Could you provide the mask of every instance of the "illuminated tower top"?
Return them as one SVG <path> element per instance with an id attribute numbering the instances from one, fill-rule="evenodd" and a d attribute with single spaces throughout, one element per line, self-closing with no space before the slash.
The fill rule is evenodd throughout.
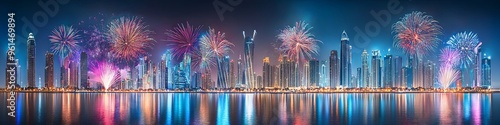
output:
<path id="1" fill-rule="evenodd" d="M 345 29 L 342 33 L 341 39 L 342 41 L 346 40 L 349 41 L 349 38 L 346 32 L 345 33 Z"/>

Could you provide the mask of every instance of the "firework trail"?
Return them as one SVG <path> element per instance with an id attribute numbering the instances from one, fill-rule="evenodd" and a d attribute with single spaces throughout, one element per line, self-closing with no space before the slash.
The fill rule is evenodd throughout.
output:
<path id="1" fill-rule="evenodd" d="M 456 50 L 450 48 L 446 48 L 441 51 L 440 60 L 441 64 L 440 67 L 438 79 L 444 89 L 446 89 L 453 83 L 457 81 L 460 77 L 460 72 L 461 71 L 457 70 L 457 65 L 459 64 L 460 56 L 460 52 Z"/>
<path id="2" fill-rule="evenodd" d="M 183 24 L 179 24 L 172 30 L 167 30 L 166 34 L 167 36 L 167 40 L 166 40 L 169 44 L 169 45 L 172 50 L 172 55 L 177 58 L 183 58 L 184 54 L 193 55 L 200 51 L 199 50 L 199 38 L 200 30 L 202 26 L 195 27 L 187 23 L 186 26 Z"/>
<path id="3" fill-rule="evenodd" d="M 61 25 L 61 26 L 56 27 L 52 32 L 52 33 L 49 37 L 49 42 L 50 40 L 52 45 L 51 49 L 55 54 L 59 54 L 60 57 L 59 60 L 62 66 L 63 64 L 64 58 L 65 58 L 69 55 L 73 55 L 76 53 L 73 53 L 79 49 L 80 38 L 79 31 L 70 26 Z"/>
<path id="4" fill-rule="evenodd" d="M 121 17 L 121 18 L 113 20 L 108 26 L 108 30 L 107 35 L 111 43 L 111 53 L 115 59 L 131 63 L 135 63 L 140 56 L 147 54 L 146 49 L 151 48 L 151 47 L 155 41 L 151 36 L 154 33 L 151 31 L 146 29 L 147 27 L 140 18 L 133 17 L 129 18 L 125 17 Z"/>
<path id="5" fill-rule="evenodd" d="M 422 56 L 435 49 L 438 45 L 441 40 L 437 36 L 442 34 L 441 30 L 443 29 L 438 25 L 438 21 L 434 20 L 432 16 L 427 15 L 423 12 L 414 11 L 414 12 L 407 14 L 392 26 L 393 33 L 395 34 L 394 39 L 394 47 L 398 48 L 402 50 L 406 53 L 410 55 Z"/>
<path id="6" fill-rule="evenodd" d="M 302 22 L 296 22 L 295 26 L 292 27 L 288 26 L 284 29 L 280 31 L 282 32 L 277 36 L 278 40 L 282 42 L 278 49 L 283 54 L 288 55 L 292 60 L 299 61 L 307 60 L 311 58 L 313 54 L 318 54 L 319 48 L 320 47 L 316 44 L 321 41 L 315 39 L 313 34 L 309 32 L 312 28 L 313 27 L 308 27 L 307 23 L 300 21 Z"/>
<path id="7" fill-rule="evenodd" d="M 116 67 L 112 64 L 106 62 L 102 62 L 91 68 L 89 74 L 90 78 L 90 82 L 91 81 L 95 83 L 100 83 L 105 89 L 106 90 L 109 88 L 118 81 L 119 81 L 120 78 L 119 73 Z"/>
<path id="8" fill-rule="evenodd" d="M 461 68 L 467 68 L 473 61 L 475 57 L 475 49 L 479 44 L 479 40 L 476 33 L 471 32 L 461 32 L 463 33 L 459 33 L 451 37 L 450 40 L 446 43 L 453 49 L 459 51 L 460 59 L 459 63 Z"/>

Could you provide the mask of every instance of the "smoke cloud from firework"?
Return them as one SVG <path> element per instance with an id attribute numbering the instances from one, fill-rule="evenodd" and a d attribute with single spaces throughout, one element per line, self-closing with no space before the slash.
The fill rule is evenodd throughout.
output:
<path id="1" fill-rule="evenodd" d="M 111 52 L 114 58 L 120 61 L 123 61 L 129 63 L 135 63 L 140 56 L 147 54 L 146 48 L 147 49 L 151 48 L 155 41 L 151 36 L 154 33 L 151 31 L 146 29 L 147 27 L 142 20 L 136 17 L 123 17 L 114 20 L 108 25 L 108 29 L 107 36 L 111 43 Z"/>
<path id="2" fill-rule="evenodd" d="M 70 26 L 69 26 L 62 25 L 57 27 L 53 30 L 51 35 L 49 36 L 49 40 L 52 44 L 51 49 L 54 53 L 59 55 L 59 60 L 62 65 L 66 57 L 70 55 L 74 55 L 77 53 L 73 53 L 79 49 L 80 38 L 79 31 Z"/>
<path id="3" fill-rule="evenodd" d="M 442 29 L 440 25 L 438 25 L 438 21 L 434 20 L 432 16 L 427 15 L 423 12 L 414 11 L 414 12 L 407 14 L 392 26 L 393 33 L 395 34 L 394 39 L 394 47 L 398 48 L 402 50 L 407 54 L 421 56 L 425 55 L 429 52 L 433 51 L 439 44 L 440 40 L 437 36 L 442 34 Z"/>
<path id="4" fill-rule="evenodd" d="M 291 59 L 297 61 L 301 61 L 311 59 L 313 55 L 314 55 L 318 54 L 319 50 L 318 42 L 322 42 L 319 40 L 315 39 L 314 35 L 309 31 L 313 28 L 306 23 L 302 21 L 300 22 L 296 22 L 295 26 L 291 27 L 292 26 L 288 26 L 284 29 L 280 31 L 282 32 L 277 36 L 279 41 L 282 42 L 278 49 L 282 54 L 286 55 Z"/>
<path id="5" fill-rule="evenodd" d="M 85 52 L 89 55 L 89 61 L 93 62 L 97 62 L 104 61 L 107 57 L 111 47 L 106 35 L 107 29 L 107 25 L 110 21 L 109 19 L 109 15 L 103 14 L 104 13 L 100 13 L 95 16 L 88 17 L 87 19 L 83 20 L 78 23 L 78 27 L 81 31 L 83 40 L 87 42 L 82 46 L 82 47 Z"/>

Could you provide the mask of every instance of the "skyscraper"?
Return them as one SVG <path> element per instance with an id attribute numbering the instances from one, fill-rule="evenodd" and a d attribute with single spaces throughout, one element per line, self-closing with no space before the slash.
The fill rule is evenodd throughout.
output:
<path id="1" fill-rule="evenodd" d="M 45 66 L 45 87 L 50 89 L 54 88 L 54 57 L 53 53 L 47 52 L 46 51 L 45 58 L 46 61 Z"/>
<path id="2" fill-rule="evenodd" d="M 319 72 L 320 68 L 320 64 L 318 60 L 317 59 L 313 59 L 309 61 L 309 72 L 310 78 L 309 76 L 310 82 L 310 86 L 313 87 L 319 87 L 320 79 L 320 70 Z"/>
<path id="3" fill-rule="evenodd" d="M 481 79 L 482 72 L 482 68 L 481 70 L 482 64 L 482 60 L 481 47 L 482 43 L 480 43 L 474 50 L 475 54 L 474 63 L 475 61 L 474 70 L 474 83 L 473 87 L 482 87 L 481 83 L 482 77 Z"/>
<path id="4" fill-rule="evenodd" d="M 69 88 L 76 89 L 79 87 L 79 81 L 81 81 L 77 78 L 79 78 L 79 66 L 78 61 L 70 60 L 73 58 L 71 55 L 67 58 L 70 59 L 69 68 L 69 80 L 68 78 L 69 84 L 68 82 Z"/>
<path id="5" fill-rule="evenodd" d="M 229 83 L 228 79 L 229 73 L 229 60 L 230 60 L 229 56 L 225 55 L 221 60 L 223 60 L 219 63 L 217 63 L 218 70 L 217 73 L 217 87 L 220 88 L 227 88 L 227 87 Z"/>
<path id="6" fill-rule="evenodd" d="M 351 48 L 347 34 L 345 31 L 343 31 L 341 37 L 341 44 L 340 63 L 340 68 L 341 66 L 340 75 L 340 87 L 350 87 L 348 86 L 351 81 Z"/>
<path id="7" fill-rule="evenodd" d="M 371 77 L 372 75 L 371 82 L 371 86 L 369 87 L 376 88 L 381 88 L 382 86 L 382 73 L 381 68 L 382 70 L 381 63 L 381 55 L 379 50 L 375 50 L 373 51 L 372 52 L 371 70 Z"/>
<path id="8" fill-rule="evenodd" d="M 254 49 L 254 40 L 256 32 L 254 29 L 253 35 L 252 37 L 248 36 L 244 36 L 246 35 L 244 31 L 243 32 L 244 42 L 244 56 L 245 64 L 244 68 L 245 72 L 245 83 L 248 88 L 256 88 L 256 87 L 253 74 L 254 73 L 253 68 Z"/>
<path id="9" fill-rule="evenodd" d="M 237 74 L 235 74 L 236 67 L 235 62 L 235 61 L 231 59 L 230 61 L 229 68 L 229 81 L 230 85 L 229 88 L 235 88 L 236 84 L 236 78 Z"/>
<path id="10" fill-rule="evenodd" d="M 384 76 L 383 80 L 384 82 L 384 86 L 382 87 L 387 88 L 392 88 L 393 86 L 394 77 L 393 79 L 394 69 L 394 64 L 393 60 L 392 55 L 389 54 L 384 57 L 384 72 L 383 76 Z"/>
<path id="11" fill-rule="evenodd" d="M 403 76 L 401 72 L 403 67 L 402 66 L 402 58 L 399 56 L 395 56 L 393 60 L 394 60 L 394 76 L 395 80 L 394 84 L 395 83 L 394 87 L 402 87 L 402 76 Z"/>
<path id="12" fill-rule="evenodd" d="M 362 56 L 362 72 L 361 77 L 362 87 L 366 87 L 367 88 L 371 86 L 369 86 L 370 82 L 369 71 L 368 58 L 368 53 L 365 49 L 362 53 L 361 58 Z M 358 77 L 360 77 L 359 75 Z"/>
<path id="13" fill-rule="evenodd" d="M 336 50 L 332 50 L 330 53 L 329 62 L 329 70 L 330 86 L 328 87 L 333 88 L 334 88 L 338 87 L 339 83 L 339 63 L 338 52 Z"/>
<path id="14" fill-rule="evenodd" d="M 242 87 L 242 84 L 244 84 L 244 79 L 243 81 L 244 75 L 244 65 L 241 58 L 241 56 L 240 54 L 237 64 L 237 73 L 236 80 L 237 78 L 236 88 L 238 88 Z"/>
<path id="15" fill-rule="evenodd" d="M 270 61 L 269 57 L 265 57 L 263 60 L 263 72 L 262 70 L 263 83 L 264 87 L 273 87 L 273 67 L 270 63 Z"/>
<path id="16" fill-rule="evenodd" d="M 482 84 L 481 82 L 482 87 L 489 88 L 490 88 L 491 84 L 491 57 L 486 57 L 486 56 L 485 54 L 482 60 L 482 67 L 481 65 L 482 73 L 481 72 L 482 80 Z"/>
<path id="17" fill-rule="evenodd" d="M 35 80 L 36 79 L 35 74 L 35 65 L 36 47 L 34 36 L 32 33 L 29 33 L 28 40 L 27 39 L 27 44 L 28 54 L 27 52 L 28 58 L 27 57 L 28 63 L 27 62 L 28 79 L 28 87 L 33 88 L 37 88 Z"/>
<path id="18" fill-rule="evenodd" d="M 414 58 L 413 56 L 409 56 L 406 68 L 405 71 L 406 69 L 405 76 L 406 74 L 405 78 L 406 78 L 404 82 L 406 83 L 405 86 L 405 87 L 412 88 L 413 88 L 413 72 L 414 66 L 413 68 L 414 62 Z"/>
<path id="19" fill-rule="evenodd" d="M 326 87 L 327 85 L 329 86 L 328 74 L 328 70 L 327 65 L 328 65 L 328 61 L 321 61 L 319 75 L 320 79 L 319 86 L 322 87 Z"/>
<path id="20" fill-rule="evenodd" d="M 87 54 L 86 52 L 82 52 L 81 54 L 80 52 L 80 83 L 81 87 L 79 88 L 89 88 L 90 86 L 88 82 L 88 65 Z"/>
<path id="21" fill-rule="evenodd" d="M 423 87 L 426 88 L 433 88 L 435 79 L 435 65 L 432 61 L 428 60 L 426 64 L 424 66 L 424 72 Z"/>
<path id="22" fill-rule="evenodd" d="M 310 70 L 309 61 L 305 61 L 303 64 L 303 68 L 302 68 L 303 70 L 301 75 L 303 76 L 300 76 L 301 80 L 299 83 L 299 86 L 296 87 L 304 87 L 309 88 L 311 86 L 310 81 Z"/>
<path id="23" fill-rule="evenodd" d="M 359 88 L 363 87 L 363 81 L 362 83 L 363 78 L 362 73 L 362 68 L 360 67 L 358 67 L 356 71 L 357 71 L 356 75 L 357 74 L 356 78 L 357 78 L 356 86 L 354 87 Z"/>

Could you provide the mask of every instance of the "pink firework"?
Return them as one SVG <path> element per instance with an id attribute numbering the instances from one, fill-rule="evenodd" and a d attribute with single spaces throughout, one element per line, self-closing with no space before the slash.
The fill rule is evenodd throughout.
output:
<path id="1" fill-rule="evenodd" d="M 167 30 L 166 34 L 167 36 L 167 40 L 166 40 L 171 48 L 173 53 L 172 53 L 174 57 L 178 58 L 182 58 L 185 54 L 192 55 L 199 51 L 199 33 L 202 26 L 195 27 L 187 23 L 186 26 L 183 24 L 179 24 L 172 30 Z"/>
<path id="2" fill-rule="evenodd" d="M 59 54 L 60 58 L 59 59 L 61 63 L 61 64 L 68 55 L 72 55 L 76 53 L 73 53 L 79 49 L 80 38 L 79 31 L 70 26 L 61 25 L 53 30 L 51 35 L 49 37 L 49 42 L 50 40 L 52 45 L 51 49 L 55 54 Z"/>
<path id="3" fill-rule="evenodd" d="M 152 31 L 146 29 L 147 27 L 141 19 L 134 17 L 130 18 L 122 17 L 112 21 L 108 26 L 108 30 L 107 35 L 111 43 L 111 52 L 114 57 L 119 60 L 129 62 L 134 62 L 141 56 L 147 54 L 146 49 L 151 48 L 151 47 L 155 41 L 153 38 L 151 38 Z"/>
<path id="4" fill-rule="evenodd" d="M 206 49 L 208 53 L 209 53 L 213 56 L 219 58 L 217 57 L 222 57 L 232 51 L 230 47 L 235 46 L 225 38 L 225 33 L 217 32 L 212 28 L 209 28 L 209 32 L 201 37 L 201 49 Z"/>
<path id="5" fill-rule="evenodd" d="M 313 53 L 314 54 L 318 54 L 319 48 L 320 47 L 316 44 L 321 41 L 317 40 L 312 33 L 308 32 L 313 28 L 309 27 L 307 23 L 300 21 L 302 22 L 296 22 L 295 26 L 292 27 L 288 26 L 284 29 L 280 31 L 282 32 L 277 36 L 278 40 L 282 42 L 280 46 L 279 45 L 279 50 L 282 54 L 287 55 L 291 59 L 297 61 L 301 61 L 306 60 L 312 58 Z"/>
<path id="6" fill-rule="evenodd" d="M 446 48 L 441 51 L 440 62 L 441 62 L 438 79 L 441 84 L 442 87 L 446 89 L 447 88 L 453 83 L 457 81 L 460 77 L 460 72 L 461 71 L 457 70 L 457 65 L 459 64 L 460 58 L 460 52 L 456 50 L 448 48 Z"/>
<path id="7" fill-rule="evenodd" d="M 392 26 L 393 33 L 395 34 L 394 39 L 394 46 L 402 50 L 406 53 L 410 55 L 414 55 L 421 56 L 426 54 L 430 51 L 433 51 L 438 45 L 440 40 L 437 36 L 442 34 L 441 30 L 443 29 L 438 25 L 438 21 L 434 20 L 433 17 L 422 12 L 415 12 L 417 11 L 407 14 Z"/>
<path id="8" fill-rule="evenodd" d="M 99 63 L 95 66 L 91 68 L 89 73 L 90 81 L 96 83 L 100 83 L 106 90 L 112 86 L 114 84 L 120 79 L 118 70 L 117 69 L 114 65 L 106 62 L 103 62 Z"/>

